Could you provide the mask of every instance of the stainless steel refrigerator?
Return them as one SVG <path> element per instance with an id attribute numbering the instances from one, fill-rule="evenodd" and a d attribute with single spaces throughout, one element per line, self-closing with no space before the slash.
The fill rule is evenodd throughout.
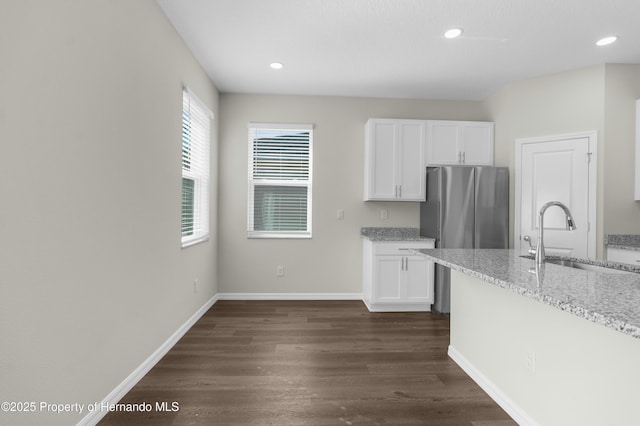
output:
<path id="1" fill-rule="evenodd" d="M 427 168 L 426 201 L 421 203 L 420 212 L 420 235 L 436 239 L 436 248 L 508 248 L 508 167 L 439 166 Z M 435 297 L 432 311 L 444 314 L 450 313 L 450 269 L 436 264 L 435 272 L 434 289 Z"/>

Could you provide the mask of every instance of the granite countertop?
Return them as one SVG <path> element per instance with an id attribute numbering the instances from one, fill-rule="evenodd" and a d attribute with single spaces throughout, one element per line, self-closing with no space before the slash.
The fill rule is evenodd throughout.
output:
<path id="1" fill-rule="evenodd" d="M 429 241 L 434 239 L 421 236 L 418 228 L 406 227 L 363 227 L 360 234 L 362 238 L 368 239 L 372 241 Z"/>
<path id="2" fill-rule="evenodd" d="M 548 263 L 542 264 L 536 274 L 535 261 L 530 258 L 523 258 L 515 250 L 501 249 L 422 249 L 413 251 L 452 269 L 459 271 L 588 320 L 598 323 L 633 337 L 640 339 L 640 273 L 619 273 L 615 271 L 608 273 L 583 270 Z M 620 270 L 640 272 L 640 268 L 610 262 L 584 261 L 591 264 L 611 266 Z"/>
<path id="3" fill-rule="evenodd" d="M 627 250 L 640 251 L 640 235 L 628 234 L 624 234 L 622 235 L 607 235 L 605 239 L 605 247 L 610 248 L 622 249 Z"/>

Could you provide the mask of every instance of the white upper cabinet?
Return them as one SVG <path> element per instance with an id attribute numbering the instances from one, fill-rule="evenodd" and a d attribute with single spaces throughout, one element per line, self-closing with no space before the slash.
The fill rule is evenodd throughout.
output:
<path id="1" fill-rule="evenodd" d="M 490 122 L 460 121 L 446 121 L 428 120 L 427 153 L 426 163 L 430 165 L 494 165 L 494 123 Z"/>
<path id="2" fill-rule="evenodd" d="M 365 127 L 365 177 L 364 200 L 399 201 L 425 201 L 425 181 L 426 165 L 425 161 L 426 141 L 426 120 L 369 119 Z"/>

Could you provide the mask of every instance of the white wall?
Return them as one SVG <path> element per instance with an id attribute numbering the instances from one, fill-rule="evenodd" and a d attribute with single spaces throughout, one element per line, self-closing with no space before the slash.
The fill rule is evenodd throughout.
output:
<path id="1" fill-rule="evenodd" d="M 4 0 L 0 20 L 0 218 L 0 401 L 99 402 L 216 293 L 359 293 L 361 289 L 361 243 L 358 230 L 363 226 L 418 226 L 418 203 L 362 202 L 364 122 L 370 117 L 496 120 L 496 165 L 512 165 L 514 138 L 603 128 L 604 66 L 512 84 L 483 103 L 225 94 L 219 98 L 216 90 L 153 0 Z M 246 239 L 247 122 L 307 122 L 315 125 L 313 239 L 305 241 Z M 180 250 L 180 137 L 181 85 L 188 84 L 213 110 L 212 200 L 219 199 L 218 209 L 213 204 L 210 242 Z M 74 424 L 82 415 L 56 415 L 42 412 L 29 415 L 1 414 L 0 423 Z M 634 68 L 607 68 L 606 88 L 625 90 L 625 81 L 637 88 Z M 625 225 L 610 227 L 617 232 L 627 231 L 636 203 L 625 210 Z M 626 96 L 607 98 L 607 105 L 625 108 Z M 606 174 L 607 190 L 627 174 Z M 275 265 L 285 265 L 286 277 L 275 278 Z M 387 222 L 378 218 L 381 207 L 390 210 Z M 338 221 L 335 210 L 344 209 L 345 219 Z M 199 291 L 194 295 L 193 280 L 199 279 Z M 220 160 L 216 155 L 220 125 Z"/>
<path id="2" fill-rule="evenodd" d="M 232 94 L 222 94 L 220 98 L 220 173 L 219 288 L 221 293 L 343 293 L 361 293 L 361 250 L 360 228 L 364 226 L 419 226 L 419 203 L 379 202 L 363 202 L 364 124 L 369 117 L 486 120 L 480 102 L 415 101 L 336 97 L 280 96 Z M 313 238 L 309 240 L 259 240 L 246 238 L 247 168 L 247 126 L 248 122 L 314 123 Z M 276 277 L 276 265 L 285 265 L 285 277 Z M 379 212 L 382 208 L 389 210 L 389 220 L 380 220 Z M 337 209 L 345 210 L 344 220 L 336 220 Z"/>
<path id="3" fill-rule="evenodd" d="M 640 391 L 640 340 L 604 326 L 457 271 L 452 271 L 451 342 L 450 347 L 456 360 L 476 379 L 483 376 L 485 389 L 494 395 L 519 424 L 559 425 L 637 425 L 640 420 L 640 413 L 637 409 L 637 397 Z"/>
<path id="4" fill-rule="evenodd" d="M 616 64 L 607 64 L 605 68 L 605 100 L 604 107 L 606 148 L 603 169 L 604 191 L 603 195 L 604 235 L 611 234 L 640 234 L 640 202 L 634 201 L 635 151 L 635 101 L 640 98 L 640 65 Z"/>
<path id="5" fill-rule="evenodd" d="M 615 233 L 640 233 L 640 203 L 633 201 L 635 137 L 635 99 L 640 98 L 640 65 L 604 64 L 596 66 L 515 82 L 501 89 L 484 102 L 488 114 L 495 121 L 496 165 L 509 165 L 513 176 L 515 159 L 514 148 L 516 139 L 596 130 L 598 135 L 597 230 L 597 257 L 602 258 L 604 254 L 604 235 Z M 513 228 L 513 207 L 514 179 L 511 183 L 511 223 Z"/>
<path id="6" fill-rule="evenodd" d="M 0 401 L 42 401 L 56 403 L 91 403 L 102 400 L 175 331 L 216 293 L 216 208 L 212 209 L 212 241 L 184 250 L 180 249 L 181 149 L 181 123 L 182 83 L 189 85 L 217 114 L 213 127 L 213 200 L 216 195 L 218 93 L 153 0 L 4 0 L 0 18 L 0 238 Z M 59 414 L 40 412 L 29 414 L 0 413 L 0 424 L 73 424 L 86 414 Z M 194 295 L 193 280 L 197 277 L 201 287 Z"/>
<path id="7" fill-rule="evenodd" d="M 495 123 L 495 159 L 497 165 L 510 166 L 510 227 L 512 234 L 509 240 L 513 243 L 515 163 L 515 140 L 521 138 L 555 135 L 596 130 L 598 134 L 598 195 L 598 216 L 597 239 L 598 255 L 602 254 L 602 209 L 603 175 L 602 171 L 604 154 L 603 150 L 607 142 L 603 140 L 604 122 L 604 66 L 596 66 L 512 83 L 485 100 L 484 105 L 489 115 Z"/>

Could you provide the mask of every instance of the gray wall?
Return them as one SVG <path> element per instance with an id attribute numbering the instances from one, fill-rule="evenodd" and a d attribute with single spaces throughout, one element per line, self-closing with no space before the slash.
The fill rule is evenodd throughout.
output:
<path id="1" fill-rule="evenodd" d="M 492 120 L 496 123 L 495 163 L 499 166 L 509 166 L 514 177 L 515 139 L 594 130 L 598 132 L 597 256 L 604 256 L 604 234 L 610 233 L 640 232 L 638 205 L 632 198 L 634 139 L 635 122 L 633 101 L 640 96 L 638 89 L 639 66 L 607 64 L 511 83 L 481 103 L 395 100 L 329 97 L 306 97 L 221 94 L 221 148 L 220 228 L 219 283 L 221 293 L 358 293 L 360 289 L 360 241 L 357 236 L 360 226 L 418 226 L 418 203 L 362 202 L 362 181 L 364 124 L 369 117 Z M 310 240 L 247 240 L 246 233 L 247 124 L 251 121 L 315 123 L 314 194 L 314 238 Z M 276 278 L 276 265 L 285 265 L 286 277 Z M 389 209 L 389 221 L 379 220 L 380 208 Z M 345 219 L 339 222 L 335 217 L 337 209 L 345 209 Z M 511 179 L 511 228 L 513 228 L 513 179 Z"/>
<path id="2" fill-rule="evenodd" d="M 0 18 L 0 191 L 3 206 L 0 210 L 0 401 L 43 401 L 63 403 L 92 403 L 102 400 L 216 293 L 216 192 L 218 93 L 154 1 L 3 0 Z M 180 246 L 182 83 L 189 85 L 214 111 L 212 240 L 184 250 Z M 43 412 L 0 415 L 1 424 L 73 424 L 86 414 L 59 414 Z M 193 280 L 198 277 L 200 287 L 194 295 Z"/>
<path id="3" fill-rule="evenodd" d="M 604 258 L 604 235 L 615 233 L 640 233 L 640 203 L 633 201 L 635 138 L 635 99 L 640 98 L 640 65 L 605 64 L 512 83 L 495 93 L 484 102 L 488 114 L 495 122 L 496 164 L 509 165 L 513 177 L 515 160 L 515 140 L 521 138 L 554 135 L 595 130 L 598 136 L 597 226 L 596 230 L 597 246 L 597 257 Z M 513 178 L 511 184 L 511 226 L 513 232 Z"/>
<path id="4" fill-rule="evenodd" d="M 418 226 L 418 203 L 362 202 L 364 122 L 370 117 L 494 120 L 496 124 L 496 165 L 513 165 L 513 142 L 516 138 L 596 129 L 599 133 L 600 158 L 598 239 L 606 232 L 639 232 L 638 203 L 631 200 L 633 133 L 632 101 L 640 96 L 639 66 L 601 66 L 510 84 L 483 103 L 225 94 L 220 96 L 153 0 L 57 0 L 4 0 L 0 22 L 0 191 L 4 208 L 0 209 L 0 400 L 92 403 L 103 399 L 216 293 L 259 293 L 356 294 L 361 292 L 361 243 L 358 230 L 363 226 Z M 313 234 L 312 240 L 250 240 L 246 239 L 247 160 L 247 122 L 307 122 L 315 124 Z M 181 85 L 187 84 L 214 110 L 213 132 L 211 241 L 185 249 L 180 249 L 180 141 Z M 2 423 L 72 424 L 85 414 L 60 415 L 42 412 L 31 415 L 3 414 Z M 378 214 L 382 208 L 389 209 L 389 219 L 383 222 Z M 276 265 L 286 266 L 282 279 L 275 276 Z M 345 220 L 336 220 L 336 209 L 345 210 Z M 192 287 L 195 278 L 200 282 L 197 294 Z"/>
<path id="5" fill-rule="evenodd" d="M 495 149 L 496 163 L 510 167 L 510 212 L 511 246 L 514 238 L 513 231 L 514 223 L 515 143 L 516 139 L 532 137 L 546 136 L 594 130 L 598 132 L 598 159 L 600 163 L 598 169 L 598 193 L 602 193 L 602 152 L 603 142 L 602 137 L 604 126 L 603 108 L 604 100 L 604 66 L 597 66 L 579 70 L 556 74 L 512 83 L 503 88 L 487 99 L 484 104 L 495 123 Z M 601 246 L 602 215 L 600 202 L 598 209 L 598 226 L 597 245 Z"/>
<path id="6" fill-rule="evenodd" d="M 605 122 L 604 136 L 605 142 L 605 156 L 603 160 L 603 178 L 602 207 L 604 223 L 603 228 L 603 234 L 640 234 L 640 202 L 634 201 L 635 149 L 635 129 L 636 123 L 635 108 L 635 101 L 640 98 L 640 65 L 612 64 L 607 64 L 605 68 L 605 100 L 603 113 Z"/>
<path id="7" fill-rule="evenodd" d="M 480 102 L 417 101 L 361 98 L 222 94 L 220 98 L 220 164 L 219 215 L 220 219 L 219 242 L 219 289 L 221 293 L 305 293 L 310 294 L 361 293 L 361 249 L 360 228 L 364 226 L 419 226 L 419 204 L 414 202 L 363 202 L 364 124 L 369 117 L 454 119 L 487 120 Z M 247 172 L 247 126 L 249 122 L 314 123 L 313 224 L 313 238 L 306 240 L 246 239 Z M 276 265 L 285 265 L 285 277 L 276 277 Z M 389 220 L 381 221 L 379 211 L 384 208 L 389 210 Z M 337 209 L 344 209 L 344 220 L 336 220 Z"/>

